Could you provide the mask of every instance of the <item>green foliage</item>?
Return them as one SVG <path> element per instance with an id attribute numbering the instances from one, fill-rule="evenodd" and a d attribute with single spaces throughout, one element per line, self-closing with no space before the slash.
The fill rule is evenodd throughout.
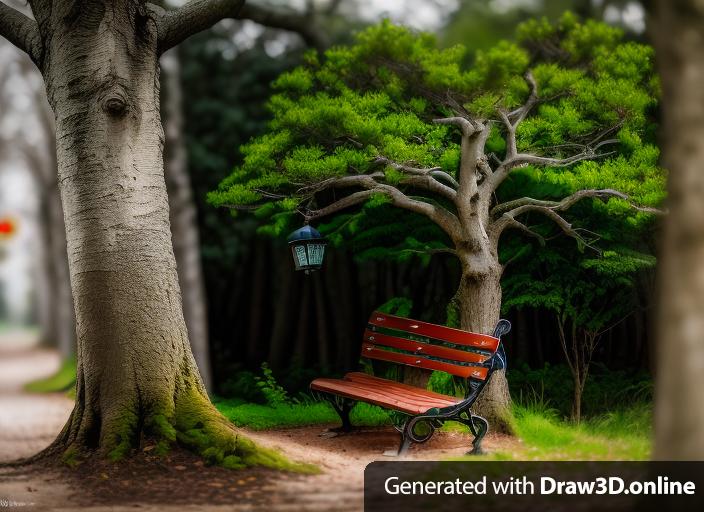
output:
<path id="1" fill-rule="evenodd" d="M 562 418 L 569 417 L 572 405 L 572 376 L 567 365 L 554 365 L 546 364 L 543 368 L 531 369 L 524 363 L 509 367 L 509 384 L 512 397 L 522 407 L 543 413 L 550 411 Z M 632 374 L 627 372 L 610 370 L 600 364 L 595 364 L 590 377 L 586 384 L 583 399 L 583 408 L 585 416 L 593 419 L 606 411 L 620 411 L 635 404 L 652 404 L 653 383 L 649 376 L 643 373 Z"/>
<path id="2" fill-rule="evenodd" d="M 592 21 L 582 23 L 568 13 L 552 24 L 545 19 L 526 22 L 517 29 L 517 42 L 503 41 L 470 55 L 462 45 L 439 49 L 434 37 L 385 22 L 360 32 L 352 46 L 338 46 L 282 75 L 274 83 L 275 93 L 268 102 L 272 118 L 267 132 L 242 146 L 243 163 L 208 196 L 211 204 L 254 206 L 259 217 L 270 224 L 261 231 L 278 236 L 296 224 L 296 210 L 317 209 L 339 198 L 337 191 L 323 190 L 327 179 L 381 172 L 385 182 L 410 194 L 419 192 L 403 184 L 403 174 L 376 161 L 379 156 L 417 167 L 437 166 L 457 179 L 459 158 L 457 130 L 432 123 L 435 118 L 461 113 L 495 120 L 499 109 L 511 110 L 524 102 L 529 90 L 522 74 L 530 68 L 535 76 L 541 100 L 517 130 L 519 150 L 560 157 L 573 155 L 600 133 L 615 140 L 601 149 L 611 151 L 605 158 L 581 163 L 570 168 L 538 168 L 530 166 L 520 169 L 497 191 L 501 200 L 525 195 L 515 182 L 530 182 L 538 198 L 557 199 L 582 188 L 616 188 L 630 195 L 635 202 L 650 205 L 659 203 L 664 197 L 664 173 L 657 166 L 658 150 L 652 142 L 655 128 L 650 116 L 657 102 L 657 83 L 653 82 L 653 50 L 648 46 L 623 40 L 620 30 Z M 445 234 L 423 217 L 405 212 L 394 215 L 390 198 L 383 192 L 372 195 L 360 209 L 337 212 L 321 227 L 334 245 L 350 244 L 360 259 L 420 257 L 425 264 L 433 253 L 451 245 Z M 634 214 L 624 200 L 613 199 L 594 207 L 626 219 L 635 226 L 648 222 L 646 213 Z M 486 147 L 500 157 L 506 149 L 501 128 L 496 123 Z M 415 199 L 448 205 L 424 192 Z"/>
<path id="3" fill-rule="evenodd" d="M 406 318 L 410 317 L 413 304 L 412 300 L 404 297 L 394 297 L 382 305 L 377 308 L 378 311 L 389 314 Z"/>
<path id="4" fill-rule="evenodd" d="M 215 398 L 214 402 L 219 411 L 231 421 L 238 426 L 259 430 L 284 427 L 298 427 L 322 424 L 334 424 L 339 422 L 339 417 L 329 404 L 324 402 L 313 402 L 270 405 L 251 404 L 237 399 L 229 399 Z M 351 412 L 351 419 L 354 424 L 369 426 L 380 426 L 390 424 L 388 412 L 378 407 L 359 402 Z"/>
<path id="5" fill-rule="evenodd" d="M 267 363 L 263 362 L 261 367 L 262 373 L 262 377 L 255 377 L 256 384 L 265 399 L 265 403 L 272 406 L 289 403 L 290 399 L 287 392 L 277 381 Z"/>

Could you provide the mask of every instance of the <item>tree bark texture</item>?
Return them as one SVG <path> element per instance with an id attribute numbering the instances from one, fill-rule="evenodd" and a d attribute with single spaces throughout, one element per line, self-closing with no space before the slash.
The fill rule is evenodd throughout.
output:
<path id="1" fill-rule="evenodd" d="M 92 2 L 54 1 L 49 8 L 39 1 L 32 5 L 41 35 L 41 51 L 33 54 L 44 76 L 48 99 L 56 118 L 58 174 L 64 214 L 70 275 L 76 313 L 78 361 L 75 410 L 49 452 L 60 450 L 68 458 L 94 450 L 119 460 L 140 444 L 145 436 L 156 439 L 161 450 L 177 441 L 217 463 L 232 467 L 248 464 L 281 465 L 281 459 L 271 451 L 260 449 L 239 435 L 231 424 L 211 405 L 191 351 L 182 310 L 181 292 L 171 238 L 168 197 L 163 168 L 164 135 L 160 118 L 158 34 L 153 12 L 139 0 Z"/>
<path id="2" fill-rule="evenodd" d="M 206 389 L 210 390 L 212 382 L 211 377 L 205 288 L 202 271 L 197 215 L 188 169 L 188 162 L 183 131 L 182 95 L 180 65 L 178 49 L 174 48 L 161 57 L 162 79 L 165 91 L 164 100 L 165 160 L 164 166 L 169 202 L 172 240 L 182 294 L 183 310 L 191 347 L 193 353 Z"/>
<path id="3" fill-rule="evenodd" d="M 486 255 L 464 255 L 460 257 L 462 270 L 460 285 L 455 297 L 459 315 L 460 328 L 464 330 L 491 335 L 499 319 L 502 296 L 500 282 L 502 271 L 496 254 L 490 251 Z M 510 405 L 511 401 L 505 369 L 493 371 L 488 383 L 477 399 L 473 408 L 474 412 L 486 418 L 494 430 L 506 433 L 510 432 Z"/>
<path id="4" fill-rule="evenodd" d="M 701 396 L 704 385 L 704 174 L 701 169 L 704 158 L 704 70 L 704 4 L 694 0 L 656 1 L 651 28 L 655 43 L 662 85 L 664 164 L 670 171 L 668 189 L 670 214 L 665 218 L 659 273 L 659 308 L 657 332 L 657 367 L 654 458 L 669 460 L 704 460 L 704 403 Z"/>

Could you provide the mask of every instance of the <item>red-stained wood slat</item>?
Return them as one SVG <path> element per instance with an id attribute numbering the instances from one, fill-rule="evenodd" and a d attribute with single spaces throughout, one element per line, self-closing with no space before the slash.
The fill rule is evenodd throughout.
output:
<path id="1" fill-rule="evenodd" d="M 483 380 L 486 378 L 488 369 L 485 367 L 463 366 L 453 364 L 429 359 L 421 355 L 414 356 L 385 350 L 369 343 L 363 342 L 361 356 L 368 358 L 403 364 L 425 369 L 441 371 L 465 378 L 471 377 L 476 379 Z"/>
<path id="2" fill-rule="evenodd" d="M 489 335 L 475 333 L 415 320 L 398 317 L 384 313 L 375 312 L 370 316 L 369 324 L 379 327 L 393 329 L 412 333 L 458 344 L 466 345 L 490 351 L 496 351 L 499 343 L 499 339 Z"/>
<path id="3" fill-rule="evenodd" d="M 413 341 L 372 331 L 367 329 L 364 335 L 364 340 L 369 343 L 376 345 L 381 345 L 411 352 L 417 355 L 428 355 L 454 361 L 477 363 L 483 363 L 490 357 L 486 355 L 434 345 L 418 341 Z"/>
<path id="4" fill-rule="evenodd" d="M 422 388 L 417 387 L 399 382 L 378 377 L 361 372 L 350 372 L 344 376 L 344 380 L 363 383 L 367 383 L 391 390 L 395 393 L 407 393 L 411 396 L 436 402 L 445 402 L 452 404 L 462 400 L 459 398 L 438 393 Z"/>
<path id="5" fill-rule="evenodd" d="M 409 393 L 405 390 L 394 392 L 389 386 L 393 381 L 378 380 L 383 382 L 331 379 L 316 379 L 311 384 L 311 389 L 331 393 L 374 404 L 383 407 L 393 409 L 410 414 L 421 414 L 432 408 L 437 407 L 441 408 L 453 405 L 460 400 L 442 395 L 438 398 L 430 396 L 424 397 L 418 397 Z"/>

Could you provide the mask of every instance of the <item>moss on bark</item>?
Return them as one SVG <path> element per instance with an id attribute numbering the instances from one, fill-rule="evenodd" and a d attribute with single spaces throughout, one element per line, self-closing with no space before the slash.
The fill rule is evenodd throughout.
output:
<path id="1" fill-rule="evenodd" d="M 114 405 L 104 412 L 102 420 L 98 420 L 80 400 L 84 393 L 78 393 L 79 400 L 70 420 L 54 446 L 62 449 L 61 460 L 70 467 L 79 464 L 81 460 L 98 452 L 114 462 L 119 462 L 147 443 L 156 443 L 155 455 L 165 455 L 177 444 L 203 457 L 208 464 L 217 465 L 232 469 L 260 466 L 281 470 L 312 474 L 319 472 L 318 468 L 310 464 L 294 462 L 274 450 L 259 446 L 241 434 L 232 423 L 214 407 L 200 384 L 197 374 L 186 372 L 192 378 L 184 377 L 175 393 L 163 393 L 163 400 L 146 408 L 138 399 L 125 401 L 121 406 Z M 97 446 L 91 442 L 97 439 Z"/>

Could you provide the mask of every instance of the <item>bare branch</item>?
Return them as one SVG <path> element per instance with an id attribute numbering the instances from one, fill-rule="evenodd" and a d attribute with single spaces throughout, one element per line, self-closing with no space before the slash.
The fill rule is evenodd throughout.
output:
<path id="1" fill-rule="evenodd" d="M 156 20 L 159 37 L 159 52 L 163 53 L 193 35 L 207 29 L 226 18 L 247 19 L 268 27 L 291 31 L 299 34 L 308 45 L 323 50 L 327 45 L 327 41 L 320 30 L 315 27 L 312 16 L 306 13 L 302 14 L 291 9 L 278 10 L 248 3 L 245 6 L 245 0 L 193 0 L 178 9 L 167 11 L 150 3 L 150 8 Z"/>
<path id="2" fill-rule="evenodd" d="M 527 71 L 524 76 L 529 88 L 529 96 L 525 103 L 517 109 L 509 113 L 502 109 L 498 111 L 499 116 L 507 132 L 506 141 L 507 146 L 506 155 L 506 160 L 514 158 L 517 154 L 516 132 L 518 125 L 522 122 L 538 100 L 537 88 L 537 84 L 531 72 Z"/>
<path id="3" fill-rule="evenodd" d="M 453 249 L 449 248 L 437 248 L 435 249 L 422 250 L 414 249 L 403 249 L 399 252 L 421 254 L 449 254 L 457 256 L 457 251 Z"/>
<path id="4" fill-rule="evenodd" d="M 514 168 L 524 165 L 535 165 L 555 167 L 566 167 L 582 161 L 591 160 L 607 157 L 617 153 L 614 151 L 603 153 L 596 153 L 593 148 L 586 147 L 585 151 L 569 157 L 561 158 L 546 157 L 522 153 L 517 153 L 510 157 L 509 156 L 500 164 L 487 182 L 487 186 L 491 192 L 495 191 L 498 187 L 510 173 Z"/>
<path id="5" fill-rule="evenodd" d="M 2 2 L 0 2 L 0 35 L 6 39 L 12 44 L 29 55 L 33 62 L 39 66 L 42 50 L 42 43 L 37 23 L 32 19 Z"/>
<path id="6" fill-rule="evenodd" d="M 253 211 L 257 209 L 262 205 L 259 204 L 255 205 L 251 205 L 229 204 L 223 204 L 222 206 L 226 208 L 227 208 L 240 211 Z"/>
<path id="7" fill-rule="evenodd" d="M 372 188 L 377 185 L 376 179 L 384 177 L 384 173 L 379 172 L 375 173 L 330 178 L 318 183 L 300 188 L 295 192 L 300 195 L 314 195 L 314 194 L 330 188 L 342 188 L 358 186 L 366 188 Z"/>
<path id="8" fill-rule="evenodd" d="M 589 149 L 581 153 L 565 158 L 557 158 L 545 157 L 528 154 L 518 154 L 507 164 L 513 167 L 524 164 L 529 164 L 554 167 L 566 167 L 581 161 L 607 157 L 617 153 L 614 151 L 597 154 L 593 150 Z"/>
<path id="9" fill-rule="evenodd" d="M 372 189 L 369 189 L 353 193 L 321 209 L 309 211 L 304 215 L 307 222 L 319 218 L 324 217 L 345 209 L 362 203 L 369 199 L 376 192 Z"/>
<path id="10" fill-rule="evenodd" d="M 241 9 L 239 19 L 248 19 L 259 24 L 272 28 L 280 29 L 298 33 L 307 45 L 322 51 L 329 46 L 329 41 L 325 35 L 325 31 L 321 30 L 314 21 L 314 13 L 301 14 L 292 9 L 282 10 L 276 10 L 248 3 Z"/>
<path id="11" fill-rule="evenodd" d="M 453 240 L 457 240 L 460 232 L 460 227 L 458 218 L 453 214 L 441 206 L 413 199 L 406 195 L 398 189 L 392 186 L 383 184 L 379 184 L 374 190 L 385 193 L 390 196 L 395 206 L 424 215 L 434 222 L 448 234 Z"/>
<path id="12" fill-rule="evenodd" d="M 529 227 L 513 218 L 508 218 L 507 223 L 504 229 L 512 229 L 510 228 L 518 229 L 524 232 L 530 236 L 537 239 L 541 245 L 545 245 L 545 240 L 543 236 L 529 228 Z"/>
<path id="13" fill-rule="evenodd" d="M 569 222 L 568 222 L 556 212 L 566 210 L 584 198 L 597 198 L 605 200 L 612 198 L 617 198 L 628 202 L 630 207 L 638 211 L 654 214 L 664 214 L 664 211 L 656 208 L 641 206 L 632 202 L 628 195 L 613 189 L 586 189 L 574 193 L 559 201 L 551 201 L 541 200 L 525 197 L 496 206 L 491 212 L 492 216 L 500 216 L 490 225 L 490 235 L 496 243 L 505 228 L 514 227 L 515 217 L 533 211 L 543 214 L 555 222 L 567 235 L 583 240 Z"/>
<path id="14" fill-rule="evenodd" d="M 191 36 L 209 28 L 223 19 L 237 17 L 243 7 L 245 0 L 192 0 L 179 8 L 172 10 L 166 10 L 150 3 L 149 7 L 155 16 L 157 27 L 159 52 L 162 53 L 175 46 Z"/>
<path id="15" fill-rule="evenodd" d="M 456 180 L 439 167 L 429 168 L 419 168 L 407 165 L 400 164 L 385 157 L 377 157 L 373 163 L 389 166 L 410 177 L 403 179 L 401 183 L 424 189 L 442 196 L 454 203 L 457 198 L 457 192 L 451 187 L 440 182 L 439 179 L 449 182 L 455 188 L 459 186 Z"/>
<path id="16" fill-rule="evenodd" d="M 418 168 L 411 166 L 399 164 L 385 157 L 380 156 L 375 159 L 374 163 L 388 165 L 401 172 L 421 176 L 425 176 L 430 175 L 449 183 L 456 189 L 459 185 L 455 179 L 449 174 L 443 171 L 441 167 L 425 168 Z"/>
<path id="17" fill-rule="evenodd" d="M 538 102 L 537 83 L 533 76 L 531 71 L 527 71 L 524 76 L 524 78 L 529 87 L 529 96 L 524 105 L 513 111 L 508 116 L 513 119 L 512 123 L 514 128 L 518 126 L 522 122 L 533 107 Z"/>
<path id="18" fill-rule="evenodd" d="M 369 175 L 361 175 L 359 176 L 349 176 L 328 180 L 324 187 L 314 189 L 318 191 L 329 188 L 360 186 L 366 189 L 349 195 L 321 209 L 308 212 L 305 216 L 307 220 L 311 220 L 329 215 L 341 210 L 361 203 L 368 199 L 375 193 L 380 193 L 389 196 L 395 206 L 424 215 L 434 222 L 454 240 L 459 236 L 460 230 L 459 220 L 456 216 L 441 206 L 411 198 L 395 187 L 377 182 Z"/>
<path id="19" fill-rule="evenodd" d="M 468 137 L 472 135 L 478 129 L 471 121 L 466 118 L 457 116 L 459 117 L 454 117 L 434 119 L 433 122 L 437 124 L 454 125 L 458 126 L 461 130 L 463 134 Z"/>
<path id="20" fill-rule="evenodd" d="M 441 183 L 429 174 L 424 176 L 412 176 L 401 180 L 400 184 L 404 185 L 408 185 L 435 193 L 453 202 L 457 199 L 457 194 L 455 190 Z"/>

